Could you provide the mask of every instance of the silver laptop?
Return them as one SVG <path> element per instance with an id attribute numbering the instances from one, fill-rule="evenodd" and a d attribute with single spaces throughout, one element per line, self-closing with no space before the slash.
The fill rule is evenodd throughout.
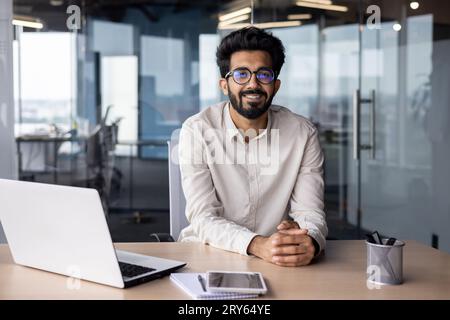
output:
<path id="1" fill-rule="evenodd" d="M 0 179 L 0 219 L 15 263 L 60 274 L 121 288 L 125 288 L 162 277 L 186 265 L 187 263 L 117 250 L 114 248 L 98 192 L 91 189 Z"/>

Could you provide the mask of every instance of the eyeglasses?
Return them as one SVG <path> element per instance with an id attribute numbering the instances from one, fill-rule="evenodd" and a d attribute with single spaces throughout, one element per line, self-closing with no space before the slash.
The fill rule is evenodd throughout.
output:
<path id="1" fill-rule="evenodd" d="M 247 68 L 241 67 L 230 71 L 225 75 L 225 79 L 232 75 L 233 80 L 238 84 L 242 85 L 246 84 L 250 81 L 253 74 L 256 74 L 256 80 L 260 83 L 265 84 L 269 84 L 273 82 L 275 78 L 275 72 L 269 68 L 264 67 L 259 69 L 255 71 L 251 71 Z"/>

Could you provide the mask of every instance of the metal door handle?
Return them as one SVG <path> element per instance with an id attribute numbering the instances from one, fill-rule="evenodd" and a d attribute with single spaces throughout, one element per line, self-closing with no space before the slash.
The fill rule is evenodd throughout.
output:
<path id="1" fill-rule="evenodd" d="M 360 156 L 360 145 L 359 141 L 360 133 L 360 90 L 356 89 L 353 95 L 353 159 L 355 160 L 359 160 Z"/>
<path id="2" fill-rule="evenodd" d="M 375 151 L 376 143 L 375 132 L 376 125 L 375 110 L 375 90 L 371 91 L 371 99 L 362 99 L 361 94 L 359 89 L 354 91 L 353 100 L 353 156 L 354 160 L 360 160 L 360 150 L 370 150 L 370 155 L 371 159 L 375 159 Z M 370 111 L 370 144 L 360 145 L 360 118 L 361 104 L 367 104 L 369 103 L 371 104 Z"/>
<path id="3" fill-rule="evenodd" d="M 370 153 L 371 159 L 375 159 L 375 153 L 376 147 L 375 143 L 376 139 L 375 137 L 376 119 L 375 108 L 376 104 L 375 95 L 375 90 L 371 90 L 371 104 L 370 113 L 371 117 L 370 122 Z"/>

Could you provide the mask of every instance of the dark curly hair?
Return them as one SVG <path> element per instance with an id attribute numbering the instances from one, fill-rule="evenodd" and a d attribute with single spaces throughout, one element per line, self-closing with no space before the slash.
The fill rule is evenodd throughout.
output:
<path id="1" fill-rule="evenodd" d="M 259 50 L 268 52 L 271 57 L 273 66 L 272 67 L 278 77 L 285 60 L 285 50 L 281 40 L 274 36 L 270 33 L 255 27 L 247 27 L 235 31 L 223 38 L 216 52 L 216 62 L 220 69 L 221 76 L 224 77 L 229 72 L 231 55 L 237 51 L 252 50 Z"/>

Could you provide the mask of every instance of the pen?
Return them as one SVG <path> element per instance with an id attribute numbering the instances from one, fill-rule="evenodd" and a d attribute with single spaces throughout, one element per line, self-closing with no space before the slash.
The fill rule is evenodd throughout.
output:
<path id="1" fill-rule="evenodd" d="M 366 234 L 367 241 L 371 243 L 375 244 L 376 242 L 374 238 L 371 234 Z"/>
<path id="2" fill-rule="evenodd" d="M 198 281 L 199 281 L 204 292 L 205 292 L 207 291 L 205 285 L 203 277 L 200 275 L 198 275 Z"/>
<path id="3" fill-rule="evenodd" d="M 377 244 L 383 244 L 382 239 L 377 231 L 374 231 L 372 234 L 372 235 L 375 240 Z"/>
<path id="4" fill-rule="evenodd" d="M 386 245 L 390 245 L 391 246 L 395 244 L 396 240 L 396 238 L 392 238 L 392 237 L 387 240 Z"/>

